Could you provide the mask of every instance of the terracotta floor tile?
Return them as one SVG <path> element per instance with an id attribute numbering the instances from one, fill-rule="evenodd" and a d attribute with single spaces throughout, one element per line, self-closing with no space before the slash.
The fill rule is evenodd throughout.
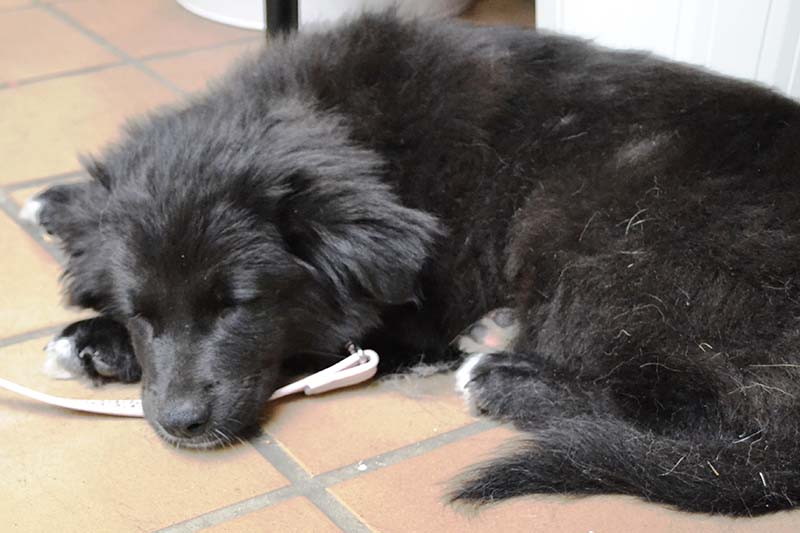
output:
<path id="1" fill-rule="evenodd" d="M 56 79 L 0 91 L 0 160 L 4 161 L 0 174 L 0 185 L 80 169 L 75 155 L 80 151 L 96 150 L 116 137 L 124 118 L 139 114 L 160 104 L 175 100 L 175 96 L 159 83 L 132 67 L 116 67 L 93 73 Z"/>
<path id="2" fill-rule="evenodd" d="M 28 6 L 32 4 L 32 0 L 0 0 L 0 10 L 13 9 Z"/>
<path id="3" fill-rule="evenodd" d="M 297 397 L 277 403 L 270 420 L 265 427 L 307 471 L 314 475 L 356 462 L 460 427 L 473 421 L 458 397 L 449 392 L 453 378 L 449 377 L 442 389 L 414 399 L 387 382 L 334 392 L 314 397 Z"/>
<path id="4" fill-rule="evenodd" d="M 260 39 L 252 43 L 238 44 L 207 50 L 203 50 L 180 56 L 151 60 L 147 62 L 148 66 L 186 91 L 195 91 L 205 88 L 207 82 L 225 72 L 230 65 L 247 52 L 257 49 L 264 44 Z"/>
<path id="5" fill-rule="evenodd" d="M 216 23 L 197 16 L 186 11 L 173 0 L 84 0 L 59 4 L 58 8 L 67 13 L 81 24 L 132 56 L 139 57 L 165 52 L 177 51 L 219 44 L 259 34 L 258 32 L 240 29 Z"/>
<path id="6" fill-rule="evenodd" d="M 352 479 L 328 489 L 371 527 L 380 532 L 501 532 L 505 533 L 614 532 L 640 531 L 657 532 L 724 532 L 728 533 L 796 531 L 800 518 L 799 512 L 745 520 L 684 514 L 626 497 L 603 496 L 577 499 L 547 496 L 514 499 L 485 509 L 477 513 L 463 506 L 458 508 L 444 504 L 444 498 L 452 480 L 467 467 L 492 456 L 502 444 L 512 439 L 514 433 L 504 428 L 497 428 L 437 449 L 424 455 Z"/>
<path id="7" fill-rule="evenodd" d="M 531 0 L 480 0 L 464 13 L 461 18 L 482 25 L 499 25 L 503 24 L 534 27 L 534 2 Z"/>
<path id="8" fill-rule="evenodd" d="M 0 213 L 0 250 L 9 251 L 0 262 L 0 280 L 4 280 L 0 294 L 0 339 L 45 327 L 76 320 L 87 315 L 76 310 L 65 309 L 61 303 L 61 289 L 59 283 L 60 268 L 51 257 L 5 214 Z"/>
<path id="9" fill-rule="evenodd" d="M 249 445 L 208 452 L 193 452 L 171 448 L 160 440 L 143 420 L 79 414 L 36 404 L 0 390 L 0 432 L 3 436 L 0 457 L 0 521 L 15 531 L 51 531 L 56 523 L 60 532 L 153 530 L 283 486 L 287 481 Z M 48 340 L 44 338 L 0 349 L 0 375 L 50 393 L 91 398 L 126 398 L 138 394 L 138 386 L 116 386 L 92 389 L 72 381 L 51 381 L 39 374 L 41 347 Z"/>
<path id="10" fill-rule="evenodd" d="M 16 81 L 39 76 L 104 64 L 118 62 L 120 59 L 79 32 L 48 13 L 40 10 L 29 9 L 10 12 L 0 13 L 0 82 Z"/>
<path id="11" fill-rule="evenodd" d="M 262 531 L 273 531 L 283 533 L 333 533 L 341 531 L 318 509 L 307 499 L 302 497 L 298 497 L 211 527 L 201 531 L 217 533 L 250 533 Z"/>
<path id="12" fill-rule="evenodd" d="M 21 189 L 8 193 L 18 209 L 22 207 L 29 199 L 50 187 L 50 185 L 42 185 L 40 186 L 34 186 Z"/>

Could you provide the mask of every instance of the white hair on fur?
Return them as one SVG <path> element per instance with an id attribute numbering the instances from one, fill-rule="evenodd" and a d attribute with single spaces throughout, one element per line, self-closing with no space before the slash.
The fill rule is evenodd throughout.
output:
<path id="1" fill-rule="evenodd" d="M 426 363 L 420 363 L 405 370 L 401 373 L 393 374 L 381 378 L 380 383 L 410 398 L 421 398 L 433 396 L 439 396 L 452 390 L 453 376 L 452 371 L 455 364 L 451 361 L 430 364 Z"/>

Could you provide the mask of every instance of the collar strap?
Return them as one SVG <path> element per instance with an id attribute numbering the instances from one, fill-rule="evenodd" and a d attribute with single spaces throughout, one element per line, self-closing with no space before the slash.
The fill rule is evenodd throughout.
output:
<path id="1" fill-rule="evenodd" d="M 372 378 L 377 371 L 379 356 L 375 351 L 356 348 L 353 344 L 348 344 L 348 349 L 351 353 L 348 357 L 323 370 L 277 389 L 269 399 L 273 400 L 301 392 L 307 395 L 313 395 L 357 384 Z M 44 403 L 68 409 L 116 416 L 135 417 L 144 417 L 140 399 L 108 400 L 76 399 L 59 397 L 43 393 L 0 378 L 0 387 L 10 391 Z"/>

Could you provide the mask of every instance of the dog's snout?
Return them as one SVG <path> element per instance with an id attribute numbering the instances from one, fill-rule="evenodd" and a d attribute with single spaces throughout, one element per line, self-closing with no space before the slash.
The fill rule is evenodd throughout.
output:
<path id="1" fill-rule="evenodd" d="M 195 399 L 187 398 L 183 398 L 170 403 L 169 405 L 165 407 L 158 420 L 163 429 L 173 436 L 183 438 L 190 438 L 201 434 L 206 430 L 210 417 L 211 411 L 210 406 L 207 402 Z"/>

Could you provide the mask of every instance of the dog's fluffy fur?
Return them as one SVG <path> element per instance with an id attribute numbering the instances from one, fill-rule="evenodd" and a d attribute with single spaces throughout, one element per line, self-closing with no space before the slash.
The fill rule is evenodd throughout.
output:
<path id="1" fill-rule="evenodd" d="M 171 442 L 196 447 L 216 445 L 255 426 L 285 364 L 337 351 L 349 340 L 378 349 L 386 372 L 420 360 L 437 362 L 456 356 L 448 345 L 460 330 L 495 307 L 510 306 L 521 323 L 521 332 L 508 351 L 479 358 L 465 386 L 479 411 L 533 433 L 531 445 L 474 473 L 454 497 L 482 502 L 528 493 L 626 493 L 691 511 L 745 515 L 791 508 L 800 500 L 800 356 L 800 284 L 800 105 L 767 90 L 640 54 L 600 50 L 579 41 L 517 29 L 480 29 L 454 23 L 401 22 L 385 15 L 363 17 L 332 30 L 292 37 L 243 62 L 216 86 L 180 108 L 161 111 L 130 125 L 121 141 L 87 164 L 94 182 L 52 188 L 41 196 L 40 223 L 63 240 L 69 259 L 65 281 L 71 302 L 97 310 L 82 359 L 90 376 L 97 356 L 107 376 L 115 364 L 121 379 L 135 379 L 142 370 L 145 413 L 156 430 Z"/>

